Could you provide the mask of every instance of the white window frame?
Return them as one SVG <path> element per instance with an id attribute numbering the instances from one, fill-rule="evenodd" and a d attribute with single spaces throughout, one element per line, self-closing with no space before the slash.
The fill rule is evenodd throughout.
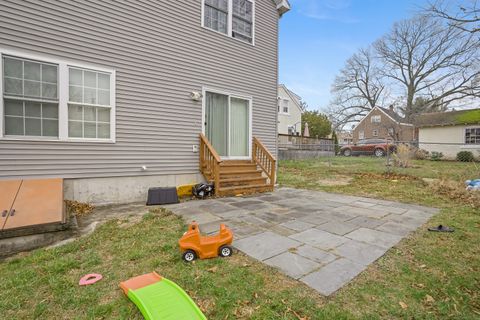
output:
<path id="1" fill-rule="evenodd" d="M 474 143 L 476 144 L 471 143 L 467 143 L 466 136 L 466 131 L 469 129 L 475 129 L 480 130 L 480 127 L 478 126 L 468 126 L 470 127 L 465 127 L 465 129 L 463 131 L 463 136 L 464 144 L 466 148 L 478 148 L 480 145 L 480 143 Z"/>
<path id="2" fill-rule="evenodd" d="M 290 104 L 291 100 L 289 99 L 279 98 L 278 101 L 278 109 L 279 109 L 278 113 L 281 114 L 286 115 L 290 115 Z M 284 112 L 284 106 L 281 104 L 285 101 L 289 102 L 287 104 L 287 106 L 288 112 Z"/>
<path id="3" fill-rule="evenodd" d="M 371 123 L 381 123 L 381 115 L 372 115 L 371 118 Z M 378 119 L 378 121 L 377 121 L 373 119 Z"/>
<path id="4" fill-rule="evenodd" d="M 365 132 L 364 130 L 360 130 L 358 133 L 358 140 L 365 140 Z"/>
<path id="5" fill-rule="evenodd" d="M 233 29 L 233 0 L 228 0 L 227 30 L 227 34 L 210 28 L 205 25 L 205 0 L 201 0 L 201 26 L 206 29 L 211 31 L 233 39 L 250 45 L 255 46 L 255 37 L 256 21 L 255 16 L 256 18 L 256 13 L 255 0 L 245 0 L 252 3 L 252 41 L 251 43 L 242 39 L 233 37 L 232 33 Z"/>
<path id="6" fill-rule="evenodd" d="M 0 140 L 44 141 L 79 142 L 112 143 L 116 143 L 116 104 L 115 97 L 116 71 L 113 69 L 71 61 L 67 61 L 50 56 L 44 55 L 34 54 L 24 51 L 13 50 L 6 48 L 0 47 L 0 61 L 3 61 L 3 56 L 10 56 L 22 59 L 26 59 L 58 65 L 58 138 L 54 137 L 20 136 L 9 136 L 4 134 L 4 120 L 3 77 L 3 63 L 0 63 Z M 74 138 L 68 137 L 68 111 L 69 89 L 69 67 L 87 69 L 110 74 L 110 139 Z"/>
<path id="7" fill-rule="evenodd" d="M 253 108 L 253 97 L 245 94 L 235 93 L 230 91 L 203 86 L 202 89 L 202 97 L 203 95 L 202 104 L 202 132 L 205 136 L 206 132 L 205 122 L 206 112 L 206 94 L 207 92 L 219 94 L 228 96 L 228 105 L 230 115 L 231 98 L 235 98 L 245 100 L 249 102 L 249 126 L 248 149 L 248 156 L 223 156 L 220 158 L 227 160 L 250 160 L 252 157 L 253 130 L 252 132 L 253 124 L 252 122 L 253 118 L 252 114 Z M 230 143 L 228 153 L 230 154 Z M 230 137 L 228 137 L 229 142 Z"/>
<path id="8" fill-rule="evenodd" d="M 374 137 L 378 137 L 379 133 L 378 129 L 373 129 L 372 132 L 372 136 Z"/>

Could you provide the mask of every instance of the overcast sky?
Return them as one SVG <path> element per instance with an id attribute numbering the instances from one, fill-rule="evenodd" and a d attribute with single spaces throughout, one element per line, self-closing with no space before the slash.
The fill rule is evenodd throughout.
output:
<path id="1" fill-rule="evenodd" d="M 290 0 L 293 9 L 284 15 L 280 22 L 280 83 L 284 83 L 290 89 L 301 96 L 308 103 L 311 110 L 320 109 L 328 105 L 330 98 L 330 88 L 335 76 L 343 66 L 345 61 L 358 49 L 367 46 L 388 31 L 394 22 L 400 20 L 411 17 L 419 9 L 427 4 L 427 0 Z"/>

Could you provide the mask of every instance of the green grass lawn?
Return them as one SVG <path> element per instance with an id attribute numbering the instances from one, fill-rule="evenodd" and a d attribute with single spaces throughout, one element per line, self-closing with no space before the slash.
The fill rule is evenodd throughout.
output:
<path id="1" fill-rule="evenodd" d="M 461 182 L 480 173 L 474 165 L 444 162 L 414 162 L 415 168 L 395 169 L 396 176 L 384 177 L 385 166 L 383 160 L 368 158 L 335 158 L 323 160 L 280 163 L 279 182 L 283 185 L 411 202 L 439 207 L 442 211 L 430 221 L 431 226 L 442 223 L 457 228 L 454 234 L 439 234 L 427 232 L 424 226 L 390 251 L 344 288 L 330 298 L 322 297 L 304 285 L 285 276 L 271 268 L 238 253 L 230 258 L 200 261 L 190 264 L 182 263 L 176 242 L 185 230 L 184 221 L 164 211 L 156 210 L 147 213 L 139 222 L 134 219 L 113 220 L 103 225 L 91 235 L 61 247 L 18 255 L 0 263 L 0 319 L 142 319 L 141 315 L 119 288 L 119 283 L 133 276 L 154 271 L 176 282 L 185 289 L 210 319 L 454 319 L 480 319 L 480 209 L 474 207 L 475 200 L 466 203 L 459 195 L 438 194 L 436 189 L 418 177 Z M 104 279 L 93 286 L 79 287 L 77 282 L 82 275 L 94 272 L 104 274 Z M 329 182 L 353 179 L 341 186 Z"/>

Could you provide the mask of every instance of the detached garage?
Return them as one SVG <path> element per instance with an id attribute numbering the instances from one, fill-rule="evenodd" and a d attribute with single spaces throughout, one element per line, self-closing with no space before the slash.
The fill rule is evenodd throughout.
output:
<path id="1" fill-rule="evenodd" d="M 416 122 L 416 126 L 418 129 L 418 134 L 419 148 L 432 152 L 439 152 L 443 153 L 445 159 L 455 159 L 458 152 L 463 151 L 471 151 L 476 158 L 480 157 L 480 109 L 475 109 L 471 110 L 466 110 L 423 114 L 417 117 Z"/>

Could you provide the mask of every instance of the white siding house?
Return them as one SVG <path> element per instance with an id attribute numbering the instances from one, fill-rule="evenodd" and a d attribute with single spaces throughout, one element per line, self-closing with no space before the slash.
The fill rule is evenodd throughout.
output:
<path id="1" fill-rule="evenodd" d="M 250 159 L 252 138 L 258 138 L 275 157 L 277 148 L 278 22 L 281 15 L 289 10 L 288 1 L 273 0 L 115 1 L 111 0 L 93 1 L 48 0 L 44 1 L 0 0 L 0 155 L 0 180 L 47 178 L 63 178 L 65 183 L 65 198 L 90 203 L 124 203 L 144 200 L 148 188 L 197 183 L 204 179 L 199 169 L 200 133 L 206 134 L 223 159 L 234 158 Z"/>
<path id="2" fill-rule="evenodd" d="M 458 152 L 463 151 L 471 151 L 476 158 L 480 157 L 480 109 L 468 110 L 439 113 L 424 114 L 419 116 L 416 121 L 416 125 L 418 129 L 418 134 L 419 148 L 432 152 L 439 152 L 443 153 L 445 159 L 455 159 Z"/>
<path id="3" fill-rule="evenodd" d="M 301 104 L 301 97 L 289 90 L 285 85 L 281 84 L 278 87 L 278 134 L 289 135 L 301 135 L 302 131 L 301 117 L 303 112 Z"/>

